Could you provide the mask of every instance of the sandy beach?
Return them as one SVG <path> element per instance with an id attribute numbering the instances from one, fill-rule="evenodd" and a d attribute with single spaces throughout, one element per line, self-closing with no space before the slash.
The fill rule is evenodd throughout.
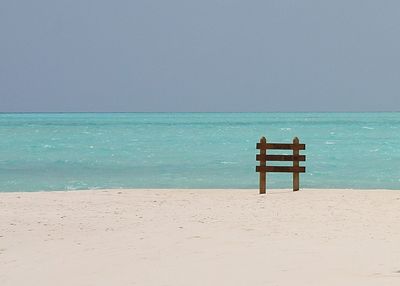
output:
<path id="1" fill-rule="evenodd" d="M 237 285 L 400 285 L 400 192 L 385 190 L 303 190 L 294 193 L 288 190 L 274 190 L 265 195 L 258 195 L 257 190 L 107 190 L 23 193 L 0 193 L 0 285 Z"/>

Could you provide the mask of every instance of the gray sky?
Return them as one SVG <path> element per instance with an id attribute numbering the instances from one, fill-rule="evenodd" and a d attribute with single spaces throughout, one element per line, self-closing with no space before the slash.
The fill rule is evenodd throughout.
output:
<path id="1" fill-rule="evenodd" d="M 347 0 L 323 1 L 213 0 L 183 1 L 121 0 L 110 1 L 98 0 L 89 1 L 81 0 L 1 0 L 0 5 L 0 111 L 385 111 L 400 111 L 400 1 L 355 1 Z"/>

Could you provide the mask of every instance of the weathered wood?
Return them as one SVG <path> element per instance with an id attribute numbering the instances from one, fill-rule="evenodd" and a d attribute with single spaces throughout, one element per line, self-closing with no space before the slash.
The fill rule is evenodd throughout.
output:
<path id="1" fill-rule="evenodd" d="M 256 160 L 259 161 L 261 161 L 261 159 L 268 161 L 306 161 L 306 156 L 304 155 L 296 155 L 298 156 L 290 155 L 265 155 L 257 154 L 256 156 Z"/>
<path id="2" fill-rule="evenodd" d="M 264 171 L 265 172 L 260 172 L 259 179 L 260 180 L 259 185 L 259 193 L 261 194 L 265 194 L 266 192 L 266 172 Z M 260 167 L 266 167 L 266 160 L 262 158 L 260 161 Z M 266 139 L 267 138 L 263 137 L 260 139 L 260 143 L 257 144 L 266 144 Z M 260 151 L 260 155 L 264 157 L 266 155 L 266 151 L 265 149 L 261 149 Z"/>
<path id="3" fill-rule="evenodd" d="M 264 149 L 286 150 L 295 150 L 293 149 L 300 150 L 305 150 L 305 144 L 298 144 L 280 143 L 266 143 L 264 144 L 260 142 L 261 143 L 257 143 L 256 148 L 261 150 Z"/>
<path id="4" fill-rule="evenodd" d="M 305 167 L 300 167 L 282 166 L 256 166 L 256 172 L 261 172 L 259 173 L 266 172 L 279 172 L 292 173 L 296 172 L 301 173 L 305 173 Z"/>
<path id="5" fill-rule="evenodd" d="M 300 155 L 300 150 L 305 150 L 305 144 L 300 144 L 299 139 L 295 137 L 292 144 L 282 143 L 267 143 L 266 138 L 262 137 L 259 143 L 256 144 L 256 148 L 260 150 L 259 154 L 256 155 L 256 160 L 260 162 L 259 166 L 256 166 L 256 172 L 260 172 L 260 194 L 266 194 L 266 172 L 284 172 L 293 174 L 293 191 L 299 191 L 299 173 L 305 173 L 306 169 L 305 167 L 299 167 L 300 162 L 306 161 L 306 155 Z M 266 154 L 268 149 L 287 150 L 292 150 L 294 154 L 290 155 L 273 155 L 275 154 L 268 155 Z M 291 161 L 293 165 L 291 166 L 267 166 L 267 161 Z"/>
<path id="6" fill-rule="evenodd" d="M 293 191 L 298 191 L 299 189 L 299 172 L 294 172 L 293 175 Z M 294 169 L 299 168 L 299 161 L 295 160 L 293 162 L 293 167 Z M 293 156 L 299 156 L 299 149 L 295 148 L 293 150 Z M 299 145 L 299 140 L 296 136 L 293 140 L 293 145 Z"/>

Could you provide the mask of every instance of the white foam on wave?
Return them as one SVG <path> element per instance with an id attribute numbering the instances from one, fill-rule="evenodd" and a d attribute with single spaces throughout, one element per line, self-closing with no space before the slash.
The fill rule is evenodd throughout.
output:
<path id="1" fill-rule="evenodd" d="M 374 128 L 366 126 L 362 127 L 364 129 L 370 130 L 374 130 Z"/>

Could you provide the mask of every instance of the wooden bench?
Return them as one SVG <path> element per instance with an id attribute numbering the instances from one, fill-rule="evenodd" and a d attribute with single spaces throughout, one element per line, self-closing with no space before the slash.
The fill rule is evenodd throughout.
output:
<path id="1" fill-rule="evenodd" d="M 260 176 L 260 180 L 259 187 L 260 194 L 266 194 L 266 172 L 280 172 L 293 173 L 293 191 L 299 191 L 299 173 L 305 173 L 306 168 L 298 166 L 300 161 L 306 161 L 306 156 L 298 154 L 300 150 L 305 150 L 305 144 L 300 144 L 299 139 L 295 137 L 292 144 L 282 143 L 267 143 L 266 137 L 262 137 L 259 143 L 257 143 L 256 148 L 260 150 L 260 153 L 256 155 L 256 160 L 260 162 L 259 166 L 256 166 L 256 172 L 259 172 Z M 293 155 L 268 155 L 266 150 L 293 150 Z M 267 166 L 267 161 L 289 161 L 293 162 L 293 166 Z"/>

